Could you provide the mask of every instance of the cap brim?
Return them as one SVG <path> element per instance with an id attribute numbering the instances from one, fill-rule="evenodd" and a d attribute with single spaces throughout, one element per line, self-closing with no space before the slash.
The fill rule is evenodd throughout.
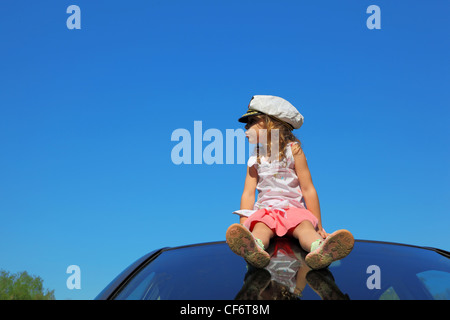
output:
<path id="1" fill-rule="evenodd" d="M 246 113 L 239 118 L 238 121 L 242 123 L 247 123 L 250 116 L 253 116 L 262 114 L 261 112 L 254 110 L 248 110 L 247 113 Z"/>

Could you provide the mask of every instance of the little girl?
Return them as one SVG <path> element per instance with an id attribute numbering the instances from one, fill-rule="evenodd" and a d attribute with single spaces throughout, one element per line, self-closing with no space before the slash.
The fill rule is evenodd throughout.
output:
<path id="1" fill-rule="evenodd" d="M 232 251 L 241 256 L 249 263 L 258 268 L 263 268 L 269 264 L 270 256 L 265 250 L 274 236 L 282 237 L 288 235 L 298 239 L 301 247 L 309 253 L 304 260 L 313 269 L 325 268 L 332 262 L 343 258 L 349 254 L 353 247 L 354 241 L 352 234 L 346 230 L 340 230 L 328 235 L 322 226 L 319 202 L 300 142 L 291 130 L 300 128 L 303 123 L 303 116 L 287 101 L 279 97 L 258 95 L 251 98 L 247 113 L 238 120 L 246 124 L 246 134 L 250 144 L 256 144 L 256 153 L 249 158 L 244 189 L 241 199 L 240 210 L 233 212 L 240 215 L 240 224 L 234 224 L 229 227 L 226 234 L 226 240 Z M 255 204 L 255 189 L 258 189 L 258 198 Z"/>

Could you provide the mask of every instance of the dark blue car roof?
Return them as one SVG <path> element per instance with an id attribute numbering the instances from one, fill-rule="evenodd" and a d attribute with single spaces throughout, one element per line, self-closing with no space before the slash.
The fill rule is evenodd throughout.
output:
<path id="1" fill-rule="evenodd" d="M 271 265 L 265 269 L 255 269 L 248 265 L 243 259 L 232 252 L 224 241 L 161 249 L 151 252 L 128 267 L 99 294 L 96 299 L 169 300 L 184 300 L 277 299 L 450 299 L 450 266 L 449 253 L 443 250 L 399 244 L 361 240 L 356 240 L 354 249 L 346 258 L 335 262 L 326 269 L 319 271 L 310 270 L 304 263 L 305 252 L 298 246 L 298 242 L 282 238 L 274 241 L 268 251 L 272 254 Z"/>

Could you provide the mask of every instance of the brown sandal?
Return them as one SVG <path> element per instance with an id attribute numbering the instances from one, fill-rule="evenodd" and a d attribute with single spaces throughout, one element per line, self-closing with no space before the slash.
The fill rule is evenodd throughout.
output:
<path id="1" fill-rule="evenodd" d="M 227 243 L 232 251 L 236 254 L 243 257 L 248 263 L 257 268 L 263 268 L 269 264 L 270 260 L 270 255 L 264 250 L 256 244 L 255 239 L 250 231 L 246 228 L 240 224 L 232 224 L 228 229 L 226 233 L 226 239 Z"/>
<path id="2" fill-rule="evenodd" d="M 320 269 L 325 268 L 330 265 L 334 261 L 339 260 L 345 257 L 350 253 L 353 248 L 354 244 L 354 240 L 353 236 L 349 231 L 345 230 L 338 230 L 331 234 L 320 244 L 318 248 L 311 252 L 305 257 L 305 261 L 310 268 L 315 269 Z"/>

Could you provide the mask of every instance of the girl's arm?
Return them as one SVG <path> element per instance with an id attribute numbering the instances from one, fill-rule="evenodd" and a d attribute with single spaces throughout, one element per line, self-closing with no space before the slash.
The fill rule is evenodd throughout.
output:
<path id="1" fill-rule="evenodd" d="M 254 205 L 255 201 L 255 194 L 257 183 L 257 172 L 255 166 L 247 167 L 247 173 L 245 181 L 244 189 L 241 198 L 240 209 L 242 210 L 244 209 L 253 210 Z M 247 217 L 240 216 L 240 223 L 243 224 Z"/>
<path id="2" fill-rule="evenodd" d="M 295 170 L 299 180 L 300 186 L 307 208 L 318 220 L 318 232 L 321 236 L 325 238 L 327 234 L 323 229 L 322 225 L 320 207 L 318 196 L 315 188 L 313 184 L 311 175 L 308 167 L 307 162 L 305 155 L 303 151 L 299 145 L 296 144 L 292 146 L 292 151 L 294 156 L 295 164 Z"/>

